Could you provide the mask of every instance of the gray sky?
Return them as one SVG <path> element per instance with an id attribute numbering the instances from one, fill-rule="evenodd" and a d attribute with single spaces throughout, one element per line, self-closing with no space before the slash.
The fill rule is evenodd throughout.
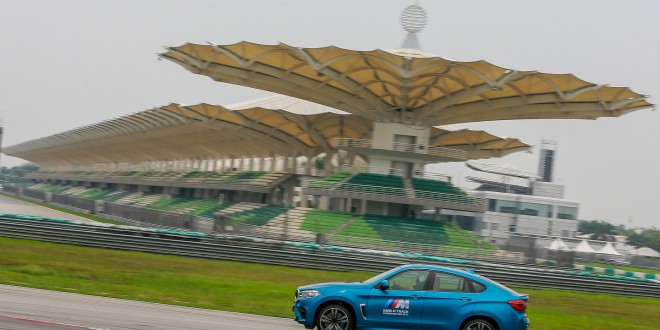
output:
<path id="1" fill-rule="evenodd" d="M 159 61 L 157 56 L 164 48 L 189 42 L 228 44 L 244 40 L 261 43 L 281 42 L 300 47 L 319 47 L 333 45 L 356 50 L 399 48 L 405 34 L 398 23 L 399 13 L 411 0 L 346 0 L 134 1 L 54 1 L 0 0 L 0 108 L 5 128 L 3 145 L 8 146 L 172 102 L 191 104 L 203 102 L 225 105 L 268 95 L 262 91 L 214 82 L 206 77 L 195 75 L 168 61 Z M 428 27 L 419 35 L 422 49 L 458 61 L 485 60 L 507 68 L 555 73 L 572 73 L 590 82 L 630 87 L 636 92 L 651 95 L 651 103 L 660 103 L 660 67 L 658 61 L 660 26 L 660 0 L 555 0 L 551 1 L 509 0 L 421 0 L 430 20 Z M 537 146 L 542 139 L 558 140 L 559 148 L 555 174 L 556 182 L 566 185 L 567 198 L 581 203 L 580 217 L 646 227 L 660 225 L 656 203 L 660 202 L 660 117 L 660 112 L 644 110 L 618 118 L 605 118 L 594 121 L 536 120 L 481 123 L 458 126 L 486 130 L 494 134 L 516 137 Z M 508 163 L 519 169 L 536 172 L 539 151 L 487 161 L 493 163 Z M 453 175 L 457 183 L 470 187 L 461 177 L 476 174 L 462 165 L 434 165 L 435 170 Z M 2 166 L 15 166 L 23 161 L 2 155 Z"/>

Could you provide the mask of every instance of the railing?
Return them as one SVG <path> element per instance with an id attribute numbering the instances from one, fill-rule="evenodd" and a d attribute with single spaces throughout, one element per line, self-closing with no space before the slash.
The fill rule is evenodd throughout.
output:
<path id="1" fill-rule="evenodd" d="M 366 166 L 350 164 L 343 164 L 338 167 L 338 171 L 349 171 L 353 173 L 374 173 L 383 174 L 396 175 L 406 177 L 407 175 L 406 171 L 396 168 L 377 167 L 368 165 Z"/>
<path id="2" fill-rule="evenodd" d="M 451 176 L 444 174 L 432 172 L 418 171 L 414 171 L 412 177 L 425 179 L 441 181 L 451 182 L 452 179 Z"/>
<path id="3" fill-rule="evenodd" d="M 408 152 L 422 154 L 426 154 L 441 157 L 445 157 L 460 160 L 467 160 L 467 151 L 443 147 L 431 147 L 421 144 L 414 144 L 398 142 L 393 142 L 392 146 L 390 150 L 401 152 Z M 372 140 L 366 139 L 342 138 L 335 138 L 332 145 L 336 148 L 373 148 L 373 144 Z"/>
<path id="4" fill-rule="evenodd" d="M 341 138 L 335 138 L 333 141 L 333 146 L 336 148 L 345 148 L 349 147 L 366 148 L 372 148 L 372 140 L 368 139 Z"/>
<path id="5" fill-rule="evenodd" d="M 215 176 L 183 177 L 187 172 L 178 173 L 177 175 L 151 175 L 147 176 L 142 173 L 138 173 L 131 175 L 112 175 L 108 174 L 104 175 L 84 173 L 65 173 L 45 173 L 38 176 L 49 179 L 62 179 L 67 180 L 68 178 L 83 179 L 97 179 L 102 182 L 113 181 L 117 181 L 124 182 L 130 179 L 130 183 L 149 182 L 154 182 L 174 184 L 178 183 L 199 184 L 220 184 L 243 185 L 248 185 L 258 178 L 244 179 L 234 179 L 228 174 L 219 173 Z M 232 172 L 231 174 L 236 173 L 240 172 Z"/>
<path id="6" fill-rule="evenodd" d="M 498 250 L 494 250 L 447 245 L 438 245 L 410 242 L 387 240 L 366 237 L 362 237 L 355 235 L 331 235 L 327 241 L 329 244 L 359 248 L 370 248 L 372 249 L 376 247 L 390 251 L 423 253 L 432 255 L 439 254 L 446 256 L 464 258 L 468 256 L 482 260 L 494 260 L 503 261 L 511 259 L 513 257 L 506 257 L 498 254 Z M 523 259 L 521 256 L 516 259 Z"/>
<path id="7" fill-rule="evenodd" d="M 343 164 L 338 167 L 339 171 L 349 171 L 355 173 L 375 173 L 395 175 L 401 176 L 405 178 L 409 175 L 403 169 L 395 168 L 377 167 L 369 165 L 365 166 L 350 164 Z M 451 176 L 435 172 L 417 171 L 412 171 L 411 176 L 416 178 L 420 178 L 434 180 L 442 181 L 451 182 Z"/>
<path id="8" fill-rule="evenodd" d="M 381 186 L 357 184 L 345 183 L 341 183 L 337 186 L 333 188 L 325 188 L 322 180 L 311 180 L 303 183 L 303 188 L 322 189 L 328 189 L 339 190 L 347 192 L 359 192 L 365 194 L 371 194 L 393 197 L 408 197 L 426 200 L 449 202 L 478 206 L 482 207 L 486 205 L 486 200 L 482 198 L 459 194 L 444 193 L 403 188 L 396 188 Z"/>

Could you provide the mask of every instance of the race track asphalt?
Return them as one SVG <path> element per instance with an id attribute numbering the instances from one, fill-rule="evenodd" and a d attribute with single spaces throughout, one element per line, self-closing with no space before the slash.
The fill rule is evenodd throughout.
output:
<path id="1" fill-rule="evenodd" d="M 48 208 L 19 200 L 4 195 L 0 195 L 0 213 L 8 213 L 30 215 L 44 217 L 64 219 L 84 221 L 87 222 L 92 222 L 92 220 Z"/>
<path id="2" fill-rule="evenodd" d="M 184 330 L 229 329 L 254 330 L 258 329 L 271 330 L 300 330 L 305 328 L 289 319 L 176 306 L 101 297 L 4 285 L 0 285 L 0 329 L 33 330 L 58 330 L 75 329 L 150 330 L 161 329 Z"/>
<path id="3" fill-rule="evenodd" d="M 231 329 L 252 330 L 300 330 L 304 327 L 289 319 L 253 315 L 133 301 L 60 292 L 19 287 L 14 286 L 0 285 L 0 330 L 69 330 L 73 329 L 150 330 L 162 329 L 182 330 Z M 77 216 L 0 195 L 0 213 L 10 213 L 86 221 L 92 221 Z"/>

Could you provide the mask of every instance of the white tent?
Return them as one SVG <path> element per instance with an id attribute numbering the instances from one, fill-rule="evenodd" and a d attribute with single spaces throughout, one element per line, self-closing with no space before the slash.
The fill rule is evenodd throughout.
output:
<path id="1" fill-rule="evenodd" d="M 570 249 L 561 238 L 556 238 L 556 239 L 552 241 L 548 247 L 548 250 L 552 250 L 554 251 L 558 250 L 563 251 L 570 251 Z"/>
<path id="2" fill-rule="evenodd" d="M 656 257 L 660 257 L 660 253 L 650 248 L 646 247 L 642 247 L 634 250 L 629 251 L 630 256 L 631 255 L 641 256 Z"/>
<path id="3" fill-rule="evenodd" d="M 606 245 L 597 252 L 599 254 L 604 254 L 608 255 L 621 256 L 621 252 L 620 254 L 616 249 L 615 250 L 611 242 L 607 242 Z"/>
<path id="4" fill-rule="evenodd" d="M 589 244 L 586 239 L 583 239 L 577 246 L 576 245 L 575 252 L 586 253 L 596 253 L 596 252 Z"/>

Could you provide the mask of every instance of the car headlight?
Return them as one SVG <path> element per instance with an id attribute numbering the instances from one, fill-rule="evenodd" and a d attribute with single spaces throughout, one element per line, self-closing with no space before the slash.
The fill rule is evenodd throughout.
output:
<path id="1" fill-rule="evenodd" d="M 315 290 L 303 290 L 298 292 L 298 297 L 303 298 L 313 298 L 318 296 L 322 294 L 319 291 Z"/>

